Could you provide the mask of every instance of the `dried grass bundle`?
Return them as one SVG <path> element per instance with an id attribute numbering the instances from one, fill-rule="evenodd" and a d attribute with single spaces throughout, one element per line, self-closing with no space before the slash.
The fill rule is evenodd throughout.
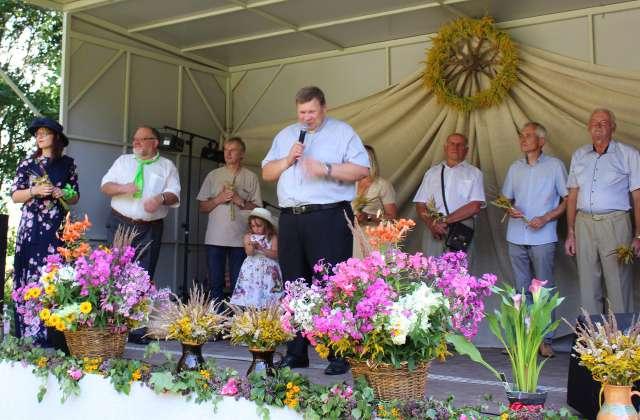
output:
<path id="1" fill-rule="evenodd" d="M 133 242 L 139 234 L 138 230 L 134 227 L 119 225 L 114 236 L 112 247 L 113 248 L 122 250 L 130 246 L 133 246 Z M 149 243 L 139 245 L 135 247 L 137 256 L 136 259 L 144 253 L 151 244 L 151 242 L 147 242 Z"/>
<path id="2" fill-rule="evenodd" d="M 227 337 L 231 339 L 231 344 L 245 344 L 253 349 L 270 350 L 274 349 L 279 345 L 288 341 L 293 338 L 293 335 L 287 332 L 282 326 L 281 319 L 283 312 L 278 302 L 273 302 L 263 308 L 231 306 L 234 313 L 233 317 L 230 322 L 230 330 Z"/>
<path id="3" fill-rule="evenodd" d="M 203 344 L 212 337 L 227 330 L 229 319 L 229 309 L 221 310 L 222 303 L 213 301 L 201 288 L 194 284 L 189 293 L 189 299 L 185 305 L 176 295 L 172 294 L 175 300 L 166 305 L 162 311 L 157 311 L 151 315 L 147 335 L 172 340 L 176 340 L 186 344 Z"/>
<path id="4" fill-rule="evenodd" d="M 353 223 L 345 212 L 345 217 L 347 224 L 353 235 L 354 244 L 359 252 L 360 253 L 356 252 L 357 255 L 367 256 L 374 250 L 372 246 L 369 241 L 368 237 L 356 218 L 355 217 Z"/>
<path id="5" fill-rule="evenodd" d="M 631 386 L 635 381 L 640 380 L 640 319 L 634 315 L 628 331 L 620 331 L 614 314 L 610 309 L 606 315 L 602 315 L 602 323 L 592 321 L 588 313 L 583 309 L 581 309 L 585 322 L 574 327 L 565 318 L 564 320 L 571 328 L 577 337 L 574 349 L 579 354 L 580 364 L 590 370 L 594 380 L 613 385 Z"/>

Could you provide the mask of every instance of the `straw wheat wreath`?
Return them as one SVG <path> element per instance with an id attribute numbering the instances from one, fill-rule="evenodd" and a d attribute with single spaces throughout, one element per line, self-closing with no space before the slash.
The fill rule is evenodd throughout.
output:
<path id="1" fill-rule="evenodd" d="M 439 100 L 460 111 L 470 111 L 475 109 L 494 106 L 500 103 L 517 79 L 516 75 L 518 60 L 516 47 L 506 33 L 496 30 L 493 20 L 489 17 L 480 19 L 460 18 L 442 27 L 433 41 L 433 45 L 427 55 L 427 64 L 424 76 L 424 82 L 427 87 L 433 89 Z"/>

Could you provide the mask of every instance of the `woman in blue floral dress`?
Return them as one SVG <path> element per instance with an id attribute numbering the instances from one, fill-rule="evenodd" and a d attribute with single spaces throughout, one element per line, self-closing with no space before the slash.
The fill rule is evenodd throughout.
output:
<path id="1" fill-rule="evenodd" d="M 30 124 L 29 131 L 36 138 L 37 148 L 35 153 L 20 163 L 11 189 L 12 199 L 15 203 L 23 203 L 20 223 L 16 238 L 13 286 L 15 290 L 31 281 L 38 280 L 40 273 L 39 268 L 44 265 L 47 255 L 54 253 L 61 242 L 56 235 L 67 213 L 62 201 L 67 204 L 75 204 L 79 199 L 76 166 L 72 158 L 63 154 L 63 150 L 69 144 L 68 139 L 63 133 L 63 127 L 55 121 L 48 118 L 38 118 Z M 21 314 L 15 313 L 16 336 L 32 336 L 36 344 L 45 344 L 45 334 L 38 325 L 24 325 Z"/>

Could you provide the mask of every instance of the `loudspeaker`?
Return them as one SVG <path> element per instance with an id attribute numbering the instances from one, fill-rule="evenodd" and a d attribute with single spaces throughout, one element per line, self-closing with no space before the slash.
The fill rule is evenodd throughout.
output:
<path id="1" fill-rule="evenodd" d="M 578 355 L 573 348 L 576 342 L 576 336 L 574 335 L 572 342 L 568 375 L 567 390 L 567 404 L 579 412 L 586 418 L 591 420 L 595 419 L 599 410 L 599 401 L 600 383 L 593 380 L 589 371 L 583 366 L 579 365 Z M 634 316 L 638 317 L 638 314 L 628 313 L 615 314 L 615 316 L 619 329 L 624 330 L 629 327 Z M 590 315 L 592 322 L 602 322 L 602 315 Z M 585 320 L 582 314 L 577 321 L 578 324 L 584 324 Z M 637 411 L 640 407 L 640 403 L 634 398 L 634 404 Z M 634 388 L 640 389 L 640 381 L 635 383 Z"/>

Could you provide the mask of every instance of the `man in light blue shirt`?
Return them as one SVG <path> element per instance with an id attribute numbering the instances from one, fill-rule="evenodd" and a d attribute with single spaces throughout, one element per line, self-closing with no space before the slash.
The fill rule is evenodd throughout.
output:
<path id="1" fill-rule="evenodd" d="M 326 106 L 324 94 L 318 87 L 308 87 L 300 89 L 296 96 L 298 123 L 288 126 L 276 135 L 271 148 L 262 163 L 264 181 L 277 181 L 277 191 L 281 215 L 279 221 L 279 260 L 284 282 L 303 278 L 310 283 L 313 275 L 313 267 L 321 258 L 332 265 L 346 260 L 352 256 L 353 237 L 345 218 L 345 212 L 352 221 L 353 213 L 350 203 L 356 196 L 355 182 L 369 174 L 369 158 L 361 140 L 352 127 L 344 122 L 326 116 Z M 309 363 L 306 339 L 299 335 L 287 345 L 287 353 L 279 367 L 307 367 Z M 330 375 L 343 374 L 350 368 L 344 358 L 331 358 L 325 373 Z"/>
<path id="2" fill-rule="evenodd" d="M 567 174 L 564 164 L 558 159 L 541 153 L 547 137 L 546 128 L 537 122 L 529 122 L 522 127 L 519 138 L 521 150 L 525 157 L 514 162 L 509 168 L 501 193 L 514 203 L 514 208 L 508 212 L 510 216 L 507 233 L 508 250 L 515 277 L 515 286 L 518 291 L 524 290 L 529 296 L 528 289 L 533 278 L 548 281 L 547 287 L 554 287 L 553 273 L 555 252 L 558 240 L 556 229 L 557 220 L 565 211 L 566 186 Z M 552 357 L 554 353 L 551 344 L 552 335 L 548 334 L 540 347 L 540 354 L 545 357 Z"/>
<path id="3" fill-rule="evenodd" d="M 587 127 L 593 142 L 576 150 L 572 157 L 568 181 L 567 218 L 568 229 L 565 249 L 568 255 L 576 256 L 580 285 L 581 306 L 590 314 L 604 313 L 606 301 L 610 310 L 625 313 L 633 311 L 632 266 L 618 261 L 614 251 L 620 246 L 631 246 L 636 256 L 640 255 L 640 154 L 636 148 L 612 139 L 616 124 L 614 113 L 606 109 L 596 109 L 592 113 Z M 630 210 L 633 210 L 635 234 L 632 229 Z M 602 281 L 606 288 L 606 300 Z"/>

